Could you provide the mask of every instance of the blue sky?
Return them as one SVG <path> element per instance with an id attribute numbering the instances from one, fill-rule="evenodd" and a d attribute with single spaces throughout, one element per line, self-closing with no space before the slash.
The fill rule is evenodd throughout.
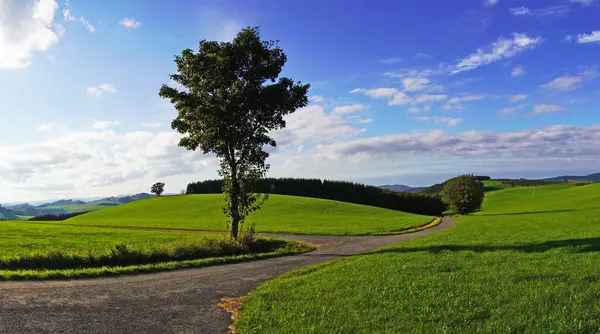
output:
<path id="1" fill-rule="evenodd" d="M 437 182 L 461 172 L 483 173 L 501 177 L 541 177 L 567 173 L 600 172 L 597 158 L 600 153 L 600 71 L 598 57 L 600 53 L 600 0 L 348 1 L 157 1 L 151 0 L 111 1 L 0 0 L 0 180 L 4 188 L 0 202 L 81 196 L 98 196 L 147 191 L 154 181 L 164 181 L 168 192 L 179 192 L 190 181 L 216 177 L 216 159 L 176 147 L 178 135 L 169 128 L 176 111 L 156 94 L 162 84 L 170 84 L 168 76 L 175 70 L 173 57 L 186 48 L 196 48 L 200 39 L 228 41 L 244 26 L 260 26 L 263 39 L 278 39 L 289 58 L 283 74 L 311 85 L 309 106 L 288 117 L 288 128 L 273 134 L 280 145 L 271 152 L 271 176 L 315 177 L 351 180 L 373 184 L 398 183 L 418 186 Z"/>

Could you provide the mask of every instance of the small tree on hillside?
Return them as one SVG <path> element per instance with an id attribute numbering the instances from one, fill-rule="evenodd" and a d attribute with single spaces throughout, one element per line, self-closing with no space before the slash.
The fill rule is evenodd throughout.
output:
<path id="1" fill-rule="evenodd" d="M 170 76 L 172 80 L 185 89 L 180 90 L 166 85 L 161 86 L 159 95 L 170 100 L 178 111 L 178 116 L 170 125 L 183 135 L 178 145 L 191 150 L 199 149 L 204 153 L 214 153 L 220 160 L 219 174 L 224 180 L 222 189 L 227 197 L 223 209 L 229 218 L 231 238 L 237 239 L 239 227 L 249 213 L 259 208 L 264 198 L 253 192 L 255 182 L 264 176 L 270 167 L 265 162 L 269 154 L 263 149 L 267 146 L 277 146 L 271 135 L 271 131 L 284 128 L 286 123 L 283 117 L 308 104 L 307 92 L 310 85 L 303 85 L 285 77 L 279 77 L 287 58 L 277 42 L 261 40 L 258 28 L 245 28 L 231 42 L 201 41 L 197 52 L 187 49 L 175 58 L 177 73 Z"/>
<path id="2" fill-rule="evenodd" d="M 455 212 L 459 214 L 466 214 L 474 212 L 480 209 L 482 205 L 484 197 L 484 184 L 473 177 L 473 175 L 462 175 L 448 181 L 441 192 L 443 201 Z"/>
<path id="3" fill-rule="evenodd" d="M 155 193 L 157 197 L 161 195 L 164 191 L 164 189 L 165 183 L 161 182 L 158 182 L 151 186 L 151 191 L 154 195 Z"/>

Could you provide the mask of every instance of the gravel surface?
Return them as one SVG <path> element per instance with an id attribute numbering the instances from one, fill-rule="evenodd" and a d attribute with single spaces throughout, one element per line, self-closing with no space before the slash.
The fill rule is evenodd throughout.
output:
<path id="1" fill-rule="evenodd" d="M 227 333 L 231 318 L 227 312 L 216 308 L 221 298 L 245 296 L 264 281 L 274 278 L 287 271 L 341 257 L 364 253 L 391 244 L 432 233 L 452 227 L 455 223 L 452 219 L 444 218 L 441 224 L 429 229 L 413 233 L 400 235 L 355 237 L 331 236 L 277 235 L 281 237 L 305 241 L 323 246 L 310 253 L 235 264 L 155 273 L 104 278 L 52 281 L 0 282 L 0 333 Z"/>

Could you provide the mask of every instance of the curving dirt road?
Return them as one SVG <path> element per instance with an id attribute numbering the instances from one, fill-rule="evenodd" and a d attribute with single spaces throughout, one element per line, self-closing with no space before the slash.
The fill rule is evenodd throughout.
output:
<path id="1" fill-rule="evenodd" d="M 222 297 L 236 297 L 246 295 L 260 284 L 287 271 L 341 257 L 364 253 L 391 244 L 432 233 L 452 227 L 455 223 L 452 219 L 444 218 L 441 224 L 429 229 L 409 234 L 384 236 L 346 237 L 285 235 L 285 237 L 326 245 L 313 252 L 299 255 L 235 264 L 131 276 L 65 281 L 21 282 L 0 282 L 0 333 L 227 333 L 231 316 L 225 311 L 215 308 Z"/>

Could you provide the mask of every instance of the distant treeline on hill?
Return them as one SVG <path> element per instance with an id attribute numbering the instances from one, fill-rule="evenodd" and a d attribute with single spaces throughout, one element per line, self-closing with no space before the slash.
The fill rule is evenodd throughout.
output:
<path id="1" fill-rule="evenodd" d="M 334 181 L 315 179 L 277 178 L 265 178 L 257 182 L 256 191 L 260 193 L 265 193 L 287 195 L 320 198 L 379 207 L 412 213 L 432 216 L 441 215 L 447 208 L 438 196 L 420 194 L 404 192 L 397 192 L 373 186 L 343 181 Z M 208 180 L 188 184 L 186 194 L 199 194 L 220 193 L 222 189 L 222 180 Z"/>
<path id="2" fill-rule="evenodd" d="M 38 216 L 28 219 L 28 221 L 63 221 L 70 218 L 84 214 L 89 212 L 91 211 L 84 211 L 80 212 L 77 212 L 61 214 L 47 214 Z"/>
<path id="3" fill-rule="evenodd" d="M 495 179 L 497 182 L 515 187 L 524 186 L 539 186 L 552 184 L 556 183 L 560 182 L 552 181 L 539 180 L 519 179 Z"/>
<path id="4" fill-rule="evenodd" d="M 420 191 L 422 192 L 419 193 L 424 194 L 435 195 L 441 193 L 446 183 L 453 179 L 451 179 L 441 183 L 435 184 Z M 476 175 L 472 177 L 475 178 L 473 179 L 480 181 L 484 181 L 491 180 L 491 177 L 487 176 L 482 176 Z"/>

